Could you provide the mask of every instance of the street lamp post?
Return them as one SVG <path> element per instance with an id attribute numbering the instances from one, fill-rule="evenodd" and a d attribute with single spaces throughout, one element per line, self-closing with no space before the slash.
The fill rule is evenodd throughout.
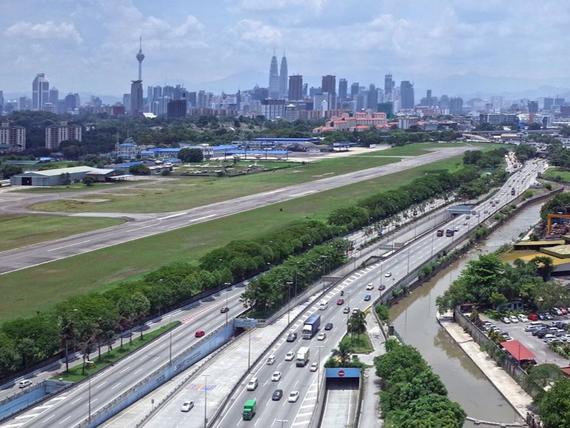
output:
<path id="1" fill-rule="evenodd" d="M 204 428 L 207 428 L 207 380 L 209 375 L 204 375 L 205 380 L 204 389 Z"/>
<path id="2" fill-rule="evenodd" d="M 287 311 L 287 325 L 291 324 L 290 323 L 290 317 L 291 299 L 291 285 L 293 285 L 293 282 L 289 281 L 287 281 L 286 284 L 288 287 L 288 292 Z"/>

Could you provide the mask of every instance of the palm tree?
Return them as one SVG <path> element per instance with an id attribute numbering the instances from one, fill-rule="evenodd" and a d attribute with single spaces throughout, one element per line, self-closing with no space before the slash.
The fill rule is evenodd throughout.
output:
<path id="1" fill-rule="evenodd" d="M 346 343 L 341 341 L 339 344 L 338 348 L 332 350 L 332 357 L 338 360 L 341 365 L 344 365 L 349 362 L 351 357 L 350 348 L 349 344 Z"/>
<path id="2" fill-rule="evenodd" d="M 537 267 L 538 271 L 543 278 L 544 281 L 547 281 L 550 277 L 552 273 L 553 269 L 553 262 L 552 258 L 545 256 L 537 256 L 531 260 Z"/>
<path id="3" fill-rule="evenodd" d="M 351 334 L 352 336 L 361 334 L 366 331 L 366 321 L 364 312 L 358 311 L 357 313 L 353 313 L 350 317 L 347 322 L 347 332 Z"/>

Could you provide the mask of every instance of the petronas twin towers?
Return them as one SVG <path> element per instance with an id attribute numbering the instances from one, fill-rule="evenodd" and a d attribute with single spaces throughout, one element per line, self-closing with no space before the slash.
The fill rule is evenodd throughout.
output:
<path id="1" fill-rule="evenodd" d="M 278 71 L 278 64 L 277 57 L 273 54 L 271 61 L 269 77 L 269 97 L 274 99 L 285 98 L 287 97 L 288 89 L 288 70 L 287 61 L 285 53 L 281 59 L 280 69 Z"/>

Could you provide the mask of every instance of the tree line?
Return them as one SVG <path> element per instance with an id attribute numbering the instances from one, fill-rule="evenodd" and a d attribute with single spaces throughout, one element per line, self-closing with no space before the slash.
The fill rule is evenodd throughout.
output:
<path id="1" fill-rule="evenodd" d="M 383 384 L 380 400 L 381 407 L 386 425 L 395 428 L 413 428 L 417 427 L 432 428 L 457 428 L 462 427 L 466 416 L 465 412 L 457 403 L 450 400 L 447 396 L 447 391 L 439 376 L 435 374 L 417 350 L 409 345 L 403 345 L 393 339 L 386 341 L 386 354 L 375 358 L 374 362 L 376 373 L 382 380 Z"/>

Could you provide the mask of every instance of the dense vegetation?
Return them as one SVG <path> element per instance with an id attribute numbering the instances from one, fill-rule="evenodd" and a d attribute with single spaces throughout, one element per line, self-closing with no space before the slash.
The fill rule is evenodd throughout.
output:
<path id="1" fill-rule="evenodd" d="M 549 281 L 552 268 L 552 259 L 545 256 L 536 257 L 527 263 L 517 258 L 513 265 L 502 262 L 496 254 L 481 255 L 478 260 L 470 261 L 459 277 L 443 295 L 438 297 L 436 301 L 439 311 L 443 313 L 447 310 L 452 309 L 457 305 L 465 303 L 473 303 L 485 308 L 493 309 L 499 305 L 515 300 L 521 300 L 527 308 L 542 310 L 562 305 L 566 307 L 570 305 L 570 291 L 556 282 Z"/>
<path id="2" fill-rule="evenodd" d="M 542 395 L 538 400 L 538 413 L 546 428 L 566 428 L 570 427 L 570 379 L 563 378 L 556 381 L 551 388 Z"/>
<path id="3" fill-rule="evenodd" d="M 559 213 L 566 214 L 570 214 L 570 193 L 566 192 L 567 193 L 560 193 L 558 194 L 547 202 L 541 207 L 541 217 L 544 221 L 548 214 Z"/>
<path id="4" fill-rule="evenodd" d="M 418 351 L 414 348 L 391 339 L 386 342 L 386 354 L 375 358 L 375 363 L 376 374 L 383 380 L 383 390 L 380 396 L 381 406 L 386 426 L 396 428 L 413 428 L 418 427 L 431 428 L 458 428 L 462 426 L 465 419 L 465 413 L 458 404 L 448 399 L 446 389 L 438 375 L 434 373 Z"/>

